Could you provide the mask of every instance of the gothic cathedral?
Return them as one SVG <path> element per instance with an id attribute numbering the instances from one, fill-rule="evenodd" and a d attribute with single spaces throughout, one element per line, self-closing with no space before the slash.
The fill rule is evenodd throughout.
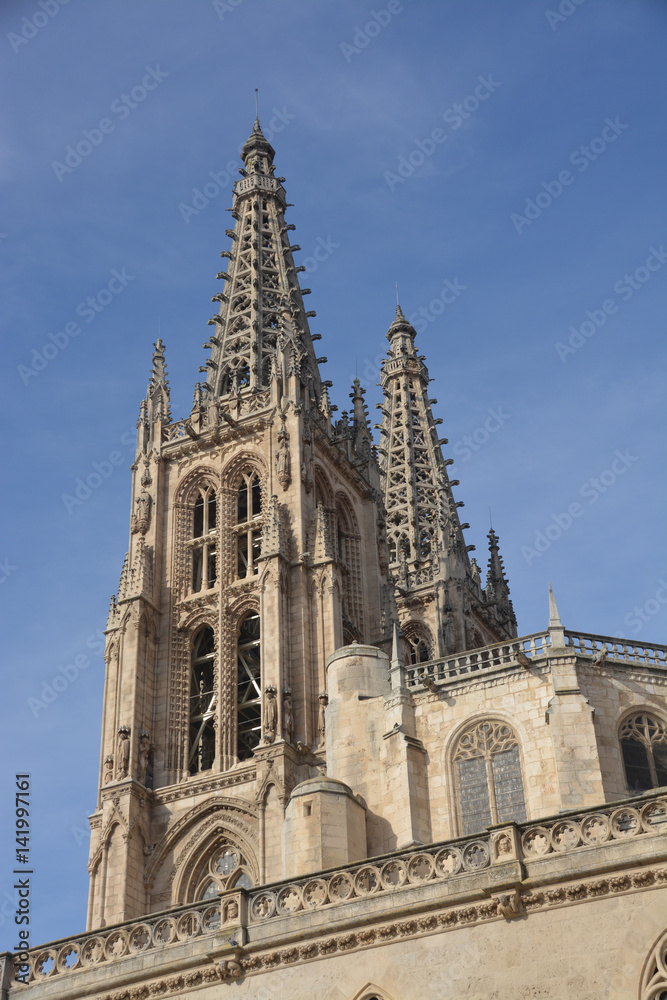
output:
<path id="1" fill-rule="evenodd" d="M 175 996 L 371 1000 L 525 997 L 655 1000 L 667 997 L 667 647 L 566 630 L 550 593 L 548 626 L 537 634 L 519 636 L 497 536 L 491 529 L 485 580 L 468 544 L 436 420 L 425 359 L 399 306 L 388 330 L 376 445 L 360 381 L 353 382 L 350 408 L 335 419 L 306 308 L 290 238 L 284 178 L 275 175 L 274 150 L 255 120 L 234 192 L 229 240 L 192 410 L 185 419 L 172 419 L 163 342 L 156 342 L 147 394 L 140 407 L 128 554 L 109 610 L 99 795 L 91 820 L 90 889 L 86 933 L 32 950 L 22 979 L 4 958 L 1 997 L 132 999 Z"/>

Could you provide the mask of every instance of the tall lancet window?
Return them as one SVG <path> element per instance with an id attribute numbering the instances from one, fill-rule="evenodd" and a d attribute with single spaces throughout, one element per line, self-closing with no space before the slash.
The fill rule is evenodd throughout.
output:
<path id="1" fill-rule="evenodd" d="M 216 535 L 217 513 L 217 496 L 212 486 L 208 488 L 200 490 L 195 503 L 193 515 L 192 546 L 192 591 L 197 592 L 213 587 L 217 578 L 217 558 Z"/>
<path id="2" fill-rule="evenodd" d="M 485 720 L 468 727 L 460 736 L 454 754 L 454 760 L 462 836 L 482 831 L 489 825 L 512 820 L 519 822 L 526 820 L 525 802 L 518 741 L 512 729 L 501 721 Z"/>
<path id="3" fill-rule="evenodd" d="M 241 621 L 237 651 L 237 754 L 240 761 L 252 757 L 252 752 L 259 743 L 261 735 L 261 663 L 260 640 L 260 619 L 258 613 L 252 612 Z"/>
<path id="4" fill-rule="evenodd" d="M 215 731 L 214 724 L 215 704 L 214 679 L 214 634 L 212 628 L 205 626 L 195 636 L 192 650 L 190 680 L 189 735 L 189 754 L 188 769 L 192 775 L 212 767 L 215 754 Z"/>
<path id="5" fill-rule="evenodd" d="M 245 473 L 242 477 L 237 496 L 237 576 L 241 579 L 254 575 L 257 571 L 257 561 L 261 552 L 261 537 L 262 531 L 261 516 L 262 512 L 260 479 L 256 473 Z"/>

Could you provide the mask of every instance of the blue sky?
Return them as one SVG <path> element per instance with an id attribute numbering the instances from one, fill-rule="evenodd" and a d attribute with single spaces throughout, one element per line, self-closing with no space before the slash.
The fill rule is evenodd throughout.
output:
<path id="1" fill-rule="evenodd" d="M 666 643 L 667 574 L 664 561 L 664 304 L 667 269 L 664 191 L 664 51 L 667 8 L 656 0 L 594 0 L 557 2 L 292 0 L 106 0 L 102 2 L 6 1 L 0 13 L 4 209 L 0 245 L 5 261 L 3 440 L 6 477 L 0 573 L 3 622 L 2 771 L 0 781 L 0 949 L 13 947 L 13 774 L 32 772 L 33 944 L 83 930 L 87 895 L 87 817 L 95 803 L 103 677 L 100 635 L 126 550 L 134 427 L 159 329 L 166 344 L 175 418 L 189 412 L 214 292 L 240 147 L 252 127 L 256 86 L 262 125 L 273 134 L 278 174 L 284 174 L 310 299 L 334 402 L 344 409 L 355 370 L 367 385 L 371 413 L 379 397 L 377 368 L 395 307 L 396 280 L 405 314 L 415 317 L 455 470 L 469 541 L 484 569 L 490 507 L 522 635 L 547 626 L 547 582 L 552 581 L 566 628 Z M 100 482 L 80 504 L 65 499 L 96 470 Z"/>

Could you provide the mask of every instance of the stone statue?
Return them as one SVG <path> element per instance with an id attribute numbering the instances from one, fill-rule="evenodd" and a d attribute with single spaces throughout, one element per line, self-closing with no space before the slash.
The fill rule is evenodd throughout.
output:
<path id="1" fill-rule="evenodd" d="M 278 449 L 275 457 L 277 477 L 280 484 L 283 490 L 287 489 L 291 481 L 291 463 L 289 445 L 289 438 L 284 426 L 284 424 L 278 434 Z"/>
<path id="2" fill-rule="evenodd" d="M 481 578 L 480 569 L 474 556 L 471 561 L 471 572 L 472 578 L 475 583 L 481 587 Z"/>
<path id="3" fill-rule="evenodd" d="M 113 755 L 108 755 L 104 761 L 104 767 L 103 782 L 105 785 L 113 781 L 113 768 L 114 760 Z"/>
<path id="4" fill-rule="evenodd" d="M 136 510 L 131 519 L 131 529 L 132 533 L 139 533 L 145 536 L 150 524 L 150 517 L 152 501 L 150 494 L 146 490 L 142 490 L 135 502 Z"/>
<path id="5" fill-rule="evenodd" d="M 268 685 L 265 689 L 264 695 L 263 728 L 263 741 L 267 743 L 272 743 L 275 739 L 277 727 L 277 706 L 276 691 L 275 687 Z"/>
<path id="6" fill-rule="evenodd" d="M 150 738 L 149 734 L 146 730 L 142 730 L 139 735 L 139 755 L 138 778 L 140 784 L 146 784 L 146 777 L 150 753 Z"/>
<path id="7" fill-rule="evenodd" d="M 325 711 L 328 704 L 328 695 L 323 691 L 319 696 L 318 728 L 318 732 L 320 737 L 320 742 L 324 744 L 326 730 L 325 715 Z"/>
<path id="8" fill-rule="evenodd" d="M 282 732 L 284 740 L 291 743 L 293 738 L 292 694 L 290 687 L 283 688 L 282 717 Z"/>
<path id="9" fill-rule="evenodd" d="M 130 744 L 130 729 L 126 726 L 121 726 L 118 732 L 117 753 L 117 761 L 116 778 L 120 780 L 128 776 L 129 770 Z"/>

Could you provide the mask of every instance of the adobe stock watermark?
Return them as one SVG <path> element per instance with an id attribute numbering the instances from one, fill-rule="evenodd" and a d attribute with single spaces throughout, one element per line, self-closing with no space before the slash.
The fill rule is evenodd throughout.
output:
<path id="1" fill-rule="evenodd" d="M 5 557 L 0 563 L 0 585 L 5 583 L 18 569 L 19 567 L 10 562 L 10 557 Z"/>
<path id="2" fill-rule="evenodd" d="M 392 193 L 400 183 L 404 183 L 428 158 L 434 154 L 438 146 L 446 142 L 448 138 L 448 132 L 438 127 L 433 129 L 426 139 L 415 139 L 415 147 L 406 155 L 402 155 L 398 158 L 396 172 L 386 170 L 383 175 Z M 480 76 L 473 93 L 464 98 L 462 102 L 454 104 L 443 113 L 442 117 L 452 131 L 457 130 L 502 84 L 494 79 L 489 73 L 486 77 Z"/>
<path id="3" fill-rule="evenodd" d="M 17 365 L 17 372 L 24 385 L 28 385 L 31 379 L 37 376 L 68 347 L 72 340 L 82 333 L 82 326 L 73 320 L 63 324 L 62 329 L 47 335 L 47 341 L 39 348 L 32 348 L 30 363 Z M 111 270 L 111 278 L 104 287 L 78 304 L 74 312 L 87 324 L 92 323 L 100 313 L 104 311 L 114 298 L 123 292 L 129 282 L 135 280 L 135 276 L 127 274 L 125 267 Z"/>
<path id="4" fill-rule="evenodd" d="M 73 493 L 61 493 L 61 499 L 67 512 L 71 516 L 75 509 L 81 506 L 107 480 L 113 475 L 115 469 L 126 463 L 127 457 L 117 449 L 113 449 L 102 462 L 94 461 L 89 472 L 83 477 L 77 477 L 74 482 Z M 134 448 L 136 441 L 136 433 L 133 429 L 121 435 L 120 444 L 127 448 Z"/>
<path id="5" fill-rule="evenodd" d="M 104 117 L 99 120 L 97 127 L 82 130 L 83 138 L 77 141 L 75 145 L 69 145 L 65 147 L 64 163 L 57 160 L 52 161 L 51 166 L 59 182 L 64 180 L 65 175 L 70 174 L 104 141 L 105 137 L 115 131 L 117 122 L 109 117 Z M 146 73 L 140 82 L 131 89 L 129 93 L 123 93 L 110 104 L 110 112 L 120 121 L 125 120 L 170 74 L 157 67 L 146 66 Z"/>
<path id="6" fill-rule="evenodd" d="M 559 25 L 567 21 L 586 0 L 562 0 L 556 11 L 548 8 L 545 12 L 545 16 L 552 30 L 555 31 Z"/>
<path id="7" fill-rule="evenodd" d="M 658 586 L 654 595 L 647 600 L 643 605 L 634 607 L 623 619 L 625 625 L 632 630 L 635 635 L 642 630 L 643 626 L 648 623 L 667 606 L 667 581 L 663 578 L 658 582 Z"/>
<path id="8" fill-rule="evenodd" d="M 587 508 L 577 501 L 572 501 L 564 512 L 551 514 L 551 519 L 544 529 L 536 531 L 532 545 L 521 545 L 521 552 L 528 566 L 550 549 L 554 542 L 572 527 L 575 521 L 583 517 Z M 579 496 L 591 506 L 597 502 L 638 459 L 628 448 L 623 451 L 617 449 L 608 468 L 604 469 L 598 476 L 587 479 L 579 488 Z"/>
<path id="9" fill-rule="evenodd" d="M 616 299 L 610 297 L 602 302 L 599 308 L 585 311 L 585 318 L 578 326 L 572 325 L 567 329 L 570 335 L 566 342 L 556 341 L 554 347 L 561 361 L 565 363 L 570 355 L 574 354 L 605 325 L 609 317 L 618 312 L 619 305 Z M 615 282 L 612 289 L 623 303 L 628 302 L 651 278 L 653 274 L 661 269 L 667 260 L 667 253 L 662 244 L 657 248 L 650 246 L 648 255 L 643 264 L 637 267 L 630 273 L 625 274 Z"/>
<path id="10" fill-rule="evenodd" d="M 521 234 L 525 228 L 532 225 L 564 192 L 566 188 L 572 186 L 577 176 L 567 169 L 562 169 L 554 180 L 541 182 L 541 190 L 532 198 L 526 198 L 522 213 L 511 213 L 510 219 L 517 233 Z M 569 163 L 581 173 L 585 172 L 617 139 L 630 125 L 622 122 L 616 115 L 614 119 L 606 118 L 600 134 L 589 141 L 588 145 L 581 145 L 570 154 Z"/>
<path id="11" fill-rule="evenodd" d="M 77 680 L 83 670 L 87 670 L 91 665 L 92 661 L 87 652 L 80 652 L 74 656 L 69 663 L 59 665 L 56 672 L 50 680 L 43 682 L 39 691 L 39 697 L 31 696 L 27 698 L 27 705 L 35 718 L 57 700 L 60 695 Z M 88 636 L 85 642 L 85 649 L 97 656 L 103 653 L 105 648 L 105 638 L 102 631 L 98 630 Z"/>
<path id="12" fill-rule="evenodd" d="M 192 197 L 189 203 L 179 202 L 178 209 L 185 224 L 189 225 L 192 218 L 200 215 L 203 210 L 225 190 L 235 182 L 235 174 L 238 169 L 238 163 L 234 161 L 228 161 L 223 170 L 209 171 L 208 178 L 199 186 L 192 189 Z M 286 105 L 281 108 L 273 107 L 268 126 L 261 128 L 268 141 L 272 140 L 275 135 L 283 131 L 290 122 L 296 119 L 296 115 L 288 111 Z M 245 142 L 238 145 L 238 153 L 240 154 Z"/>
<path id="13" fill-rule="evenodd" d="M 213 0 L 212 5 L 217 14 L 218 18 L 223 21 L 227 13 L 231 13 L 242 4 L 246 0 Z"/>
<path id="14" fill-rule="evenodd" d="M 366 49 L 373 39 L 379 35 L 383 29 L 387 27 L 396 15 L 401 13 L 405 10 L 402 0 L 388 0 L 387 4 L 378 11 L 371 9 L 369 21 L 362 27 L 355 25 L 352 43 L 340 42 L 339 47 L 347 63 L 351 63 L 353 55 L 359 55 Z"/>
<path id="15" fill-rule="evenodd" d="M 62 6 L 66 5 L 71 0 L 38 0 L 37 9 L 29 16 L 23 16 L 19 32 L 9 32 L 7 38 L 14 52 L 18 53 L 24 45 L 28 44 L 59 12 Z"/>
<path id="16" fill-rule="evenodd" d="M 470 434 L 465 436 L 454 444 L 452 451 L 453 455 L 462 463 L 468 462 L 489 440 L 495 434 L 510 420 L 512 415 L 505 411 L 502 404 L 494 409 L 490 407 L 487 411 L 488 415 L 482 423 Z"/>

